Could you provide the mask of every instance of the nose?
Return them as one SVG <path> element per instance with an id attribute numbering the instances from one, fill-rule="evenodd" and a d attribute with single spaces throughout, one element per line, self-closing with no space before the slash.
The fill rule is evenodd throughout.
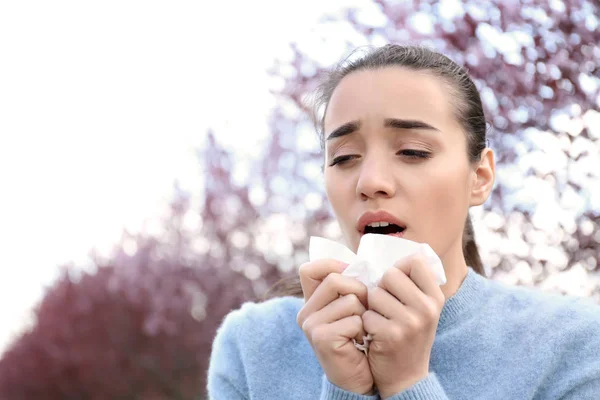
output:
<path id="1" fill-rule="evenodd" d="M 381 197 L 387 198 L 395 196 L 396 186 L 392 169 L 388 162 L 384 157 L 373 156 L 364 158 L 360 166 L 360 173 L 357 184 L 356 190 L 358 196 L 365 200 Z"/>

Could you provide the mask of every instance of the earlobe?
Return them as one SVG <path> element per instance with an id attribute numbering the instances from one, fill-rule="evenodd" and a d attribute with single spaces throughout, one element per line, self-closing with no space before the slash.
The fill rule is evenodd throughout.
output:
<path id="1" fill-rule="evenodd" d="M 492 191 L 495 179 L 495 163 L 493 149 L 487 148 L 483 150 L 479 163 L 474 170 L 471 192 L 471 206 L 478 206 L 484 203 L 488 198 Z"/>

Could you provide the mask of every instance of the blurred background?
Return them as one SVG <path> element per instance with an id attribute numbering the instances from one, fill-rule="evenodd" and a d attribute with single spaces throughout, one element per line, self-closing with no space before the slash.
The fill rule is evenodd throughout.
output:
<path id="1" fill-rule="evenodd" d="M 292 1 L 214 2 L 100 1 L 1 2 L 0 12 L 0 399 L 204 399 L 206 370 L 213 336 L 225 314 L 247 300 L 260 300 L 270 286 L 306 261 L 309 235 L 341 238 L 324 195 L 318 139 L 307 114 L 307 96 L 317 83 L 319 74 L 358 46 L 397 43 L 424 44 L 443 52 L 468 68 L 482 94 L 490 126 L 490 143 L 498 155 L 497 184 L 489 202 L 471 210 L 478 242 L 489 277 L 506 282 L 600 300 L 600 3 L 594 0 L 506 1 Z"/>

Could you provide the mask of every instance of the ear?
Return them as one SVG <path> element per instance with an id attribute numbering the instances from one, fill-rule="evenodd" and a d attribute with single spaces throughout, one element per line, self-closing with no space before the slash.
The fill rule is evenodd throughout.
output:
<path id="1" fill-rule="evenodd" d="M 478 206 L 484 203 L 488 198 L 493 188 L 495 177 L 495 163 L 493 149 L 487 148 L 483 150 L 480 161 L 476 166 L 473 172 L 470 203 L 471 206 Z"/>

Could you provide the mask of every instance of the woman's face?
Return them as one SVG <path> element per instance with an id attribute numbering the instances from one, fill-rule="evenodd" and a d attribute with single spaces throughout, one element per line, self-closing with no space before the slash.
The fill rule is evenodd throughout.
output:
<path id="1" fill-rule="evenodd" d="M 396 231 L 396 227 L 364 228 L 361 223 L 378 221 L 394 223 L 406 229 L 397 235 L 413 241 L 428 243 L 443 261 L 458 251 L 462 257 L 462 234 L 469 206 L 473 204 L 471 193 L 477 175 L 468 160 L 466 137 L 454 114 L 453 105 L 457 100 L 451 97 L 449 87 L 440 79 L 426 72 L 417 72 L 397 67 L 358 71 L 344 77 L 331 97 L 324 120 L 325 146 L 325 176 L 326 192 L 347 244 L 356 252 L 361 236 L 366 232 L 388 233 Z M 381 210 L 390 214 L 372 214 Z"/>

